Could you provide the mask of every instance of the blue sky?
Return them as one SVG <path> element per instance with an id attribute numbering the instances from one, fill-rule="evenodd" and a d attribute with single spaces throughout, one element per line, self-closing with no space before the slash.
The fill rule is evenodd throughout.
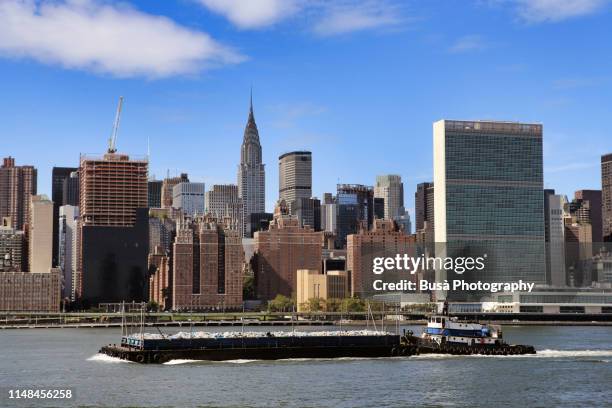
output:
<path id="1" fill-rule="evenodd" d="M 374 184 L 376 174 L 397 173 L 404 179 L 407 207 L 413 208 L 416 183 L 432 180 L 432 122 L 441 119 L 493 119 L 544 123 L 545 186 L 571 196 L 576 189 L 601 187 L 599 162 L 601 154 L 612 152 L 612 137 L 609 123 L 612 107 L 612 4 L 605 0 L 376 1 L 366 0 L 178 0 L 174 1 L 32 0 L 3 0 L 0 4 L 0 114 L 2 121 L 0 154 L 15 156 L 18 164 L 34 164 L 39 170 L 39 192 L 50 194 L 51 166 L 78 166 L 79 153 L 104 153 L 119 95 L 126 97 L 118 143 L 120 152 L 146 155 L 148 139 L 151 153 L 150 173 L 158 177 L 187 171 L 193 181 L 235 184 L 240 145 L 248 111 L 249 89 L 253 85 L 255 110 L 266 166 L 267 206 L 270 211 L 278 194 L 278 155 L 289 150 L 306 149 L 313 151 L 313 193 L 334 192 L 336 182 Z"/>

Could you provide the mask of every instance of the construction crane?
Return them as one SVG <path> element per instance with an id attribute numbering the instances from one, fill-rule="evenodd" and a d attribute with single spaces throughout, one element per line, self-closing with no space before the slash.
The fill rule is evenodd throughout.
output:
<path id="1" fill-rule="evenodd" d="M 108 149 L 108 153 L 116 153 L 117 149 L 116 148 L 116 142 L 120 121 L 122 109 L 123 101 L 123 96 L 120 95 L 117 109 L 113 127 L 111 135 L 108 142 L 109 144 Z"/>

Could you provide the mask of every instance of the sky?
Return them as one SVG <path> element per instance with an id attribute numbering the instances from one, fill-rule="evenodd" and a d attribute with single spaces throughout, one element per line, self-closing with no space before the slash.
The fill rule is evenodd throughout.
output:
<path id="1" fill-rule="evenodd" d="M 119 151 L 136 156 L 150 154 L 150 175 L 159 178 L 187 171 L 191 180 L 212 184 L 235 183 L 251 88 L 266 170 L 266 208 L 271 211 L 278 196 L 278 155 L 293 150 L 313 151 L 313 193 L 335 192 L 336 182 L 374 185 L 376 174 L 401 174 L 408 207 L 413 218 L 415 184 L 433 179 L 432 122 L 442 119 L 486 119 L 543 123 L 545 187 L 570 196 L 578 189 L 601 189 L 600 155 L 612 152 L 612 133 L 608 122 L 612 115 L 612 2 L 608 0 L 437 0 L 425 1 L 383 0 L 179 0 L 170 1 L 126 0 L 0 0 L 0 156 L 14 156 L 18 165 L 31 164 L 38 168 L 38 192 L 50 195 L 52 166 L 78 166 L 80 154 L 102 154 L 106 150 L 119 95 L 125 98 L 117 144 Z"/>

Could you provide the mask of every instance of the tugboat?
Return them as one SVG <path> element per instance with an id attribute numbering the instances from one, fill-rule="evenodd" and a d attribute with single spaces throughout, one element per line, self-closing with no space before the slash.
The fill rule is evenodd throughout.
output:
<path id="1" fill-rule="evenodd" d="M 442 315 L 433 315 L 429 317 L 427 325 L 418 339 L 412 336 L 411 341 L 417 344 L 419 353 L 463 354 L 507 355 L 536 354 L 535 347 L 526 345 L 509 345 L 503 339 L 501 328 L 496 326 L 481 324 L 477 322 L 461 321 L 456 317 L 449 317 L 448 312 L 448 305 L 445 301 Z"/>

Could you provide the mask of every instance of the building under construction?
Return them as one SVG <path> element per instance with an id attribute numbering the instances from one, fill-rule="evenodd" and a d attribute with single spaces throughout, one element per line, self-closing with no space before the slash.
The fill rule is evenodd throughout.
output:
<path id="1" fill-rule="evenodd" d="M 81 154 L 79 172 L 80 233 L 79 286 L 81 290 L 81 298 L 89 303 L 127 301 L 140 301 L 147 298 L 146 279 L 148 248 L 148 158 L 131 158 L 125 154 L 118 153 L 115 145 L 122 104 L 121 98 L 107 153 L 96 157 Z"/>

